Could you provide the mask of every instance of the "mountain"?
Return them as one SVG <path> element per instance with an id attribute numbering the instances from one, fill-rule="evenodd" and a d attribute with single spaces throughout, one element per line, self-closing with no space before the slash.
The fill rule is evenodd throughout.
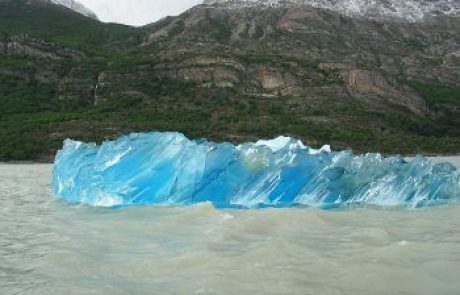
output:
<path id="1" fill-rule="evenodd" d="M 0 7 L 0 160 L 50 160 L 65 138 L 97 142 L 131 132 L 153 130 L 169 130 L 180 131 L 191 137 L 238 142 L 282 135 L 294 136 L 313 146 L 331 144 L 335 149 L 352 148 L 360 152 L 375 151 L 389 153 L 459 153 L 460 144 L 460 17 L 451 13 L 427 15 L 416 21 L 398 18 L 377 18 L 373 15 L 353 15 L 302 3 L 287 4 L 245 3 L 229 1 L 199 5 L 176 17 L 170 17 L 141 28 L 102 23 L 59 6 L 22 0 L 8 1 L 2 0 Z"/>
<path id="2" fill-rule="evenodd" d="M 97 19 L 97 15 L 93 12 L 80 3 L 76 1 L 72 0 L 51 0 L 53 3 L 64 6 L 76 12 L 88 17 L 92 18 Z"/>
<path id="3" fill-rule="evenodd" d="M 98 19 L 97 15 L 89 9 L 82 4 L 76 1 L 72 0 L 29 0 L 25 1 L 21 0 L 18 0 L 21 5 L 27 5 L 31 6 L 42 5 L 58 5 L 74 11 L 80 14 L 94 19 Z M 0 3 L 11 5 L 14 5 L 14 2 L 18 2 L 15 0 L 0 0 Z"/>
<path id="4" fill-rule="evenodd" d="M 228 8 L 239 8 L 260 6 L 277 7 L 293 7 L 309 6 L 318 8 L 331 10 L 348 16 L 378 19 L 388 19 L 410 21 L 419 21 L 426 17 L 442 15 L 460 15 L 460 7 L 455 0 L 404 0 L 406 1 L 396 0 L 373 1 L 365 0 L 270 0 L 204 0 L 204 4 L 211 5 L 224 5 Z"/>

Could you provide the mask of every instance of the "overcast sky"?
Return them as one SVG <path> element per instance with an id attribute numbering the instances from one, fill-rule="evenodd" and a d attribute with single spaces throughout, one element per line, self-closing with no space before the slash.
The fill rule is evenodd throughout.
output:
<path id="1" fill-rule="evenodd" d="M 202 0 L 77 0 L 98 15 L 100 20 L 107 22 L 115 22 L 138 26 L 150 23 L 169 15 L 176 15 L 197 4 L 202 3 Z"/>

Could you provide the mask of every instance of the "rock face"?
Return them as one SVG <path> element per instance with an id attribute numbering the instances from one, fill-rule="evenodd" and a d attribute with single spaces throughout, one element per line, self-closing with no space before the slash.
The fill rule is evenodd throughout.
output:
<path id="1" fill-rule="evenodd" d="M 384 102 L 402 106 L 419 115 L 426 111 L 426 104 L 418 94 L 402 83 L 401 78 L 417 80 L 441 80 L 452 85 L 458 85 L 460 80 L 456 49 L 460 43 L 460 18 L 446 16 L 427 19 L 423 22 L 377 21 L 366 18 L 352 18 L 335 12 L 306 5 L 306 1 L 291 4 L 262 1 L 207 1 L 204 6 L 198 6 L 176 18 L 169 18 L 152 27 L 144 44 L 144 48 L 155 47 L 157 56 L 177 61 L 171 70 L 171 63 L 162 63 L 162 67 L 156 69 L 161 76 L 163 70 L 168 72 L 167 76 L 174 79 L 191 80 L 202 85 L 223 85 L 241 90 L 247 94 L 259 96 L 311 96 L 314 91 L 316 97 L 322 97 L 321 92 L 311 90 L 322 86 L 326 97 L 330 88 L 343 88 L 342 95 L 365 98 L 365 103 Z M 205 64 L 198 62 L 207 56 L 216 56 L 214 60 Z"/>
<path id="2" fill-rule="evenodd" d="M 345 73 L 344 77 L 348 91 L 352 95 L 365 98 L 368 97 L 386 98 L 390 102 L 407 108 L 414 113 L 423 114 L 425 110 L 425 101 L 418 96 L 416 92 L 400 85 L 389 83 L 380 73 L 366 70 L 352 70 Z"/>
<path id="3" fill-rule="evenodd" d="M 34 58 L 39 58 L 56 60 L 60 60 L 65 58 L 82 59 L 86 57 L 85 53 L 83 51 L 74 49 L 59 47 L 53 44 L 37 39 L 31 38 L 26 35 L 14 35 L 4 39 L 5 40 L 0 40 L 0 54 L 20 56 Z"/>

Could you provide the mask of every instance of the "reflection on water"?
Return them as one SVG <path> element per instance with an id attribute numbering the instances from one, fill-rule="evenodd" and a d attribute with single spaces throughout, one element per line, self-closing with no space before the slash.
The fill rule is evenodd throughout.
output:
<path id="1" fill-rule="evenodd" d="M 117 210 L 76 207 L 54 200 L 50 192 L 51 165 L 1 165 L 0 170 L 0 294 L 298 294 L 460 294 L 460 206 L 415 210 L 377 210 L 365 209 L 341 211 L 323 211 L 308 209 L 281 209 L 237 211 L 219 211 L 206 204 L 187 208 L 136 208 Z"/>

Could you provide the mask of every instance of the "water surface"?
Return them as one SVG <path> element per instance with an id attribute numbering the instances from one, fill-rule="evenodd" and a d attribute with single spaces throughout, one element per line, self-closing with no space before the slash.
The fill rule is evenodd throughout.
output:
<path id="1" fill-rule="evenodd" d="M 55 200 L 50 193 L 51 165 L 0 165 L 0 294 L 250 294 L 430 294 L 460 295 L 460 205 L 414 210 L 391 209 L 386 210 L 368 209 L 325 211 L 313 209 L 217 210 L 207 204 L 184 208 L 157 208 L 149 207 L 118 210 L 72 206 Z"/>

